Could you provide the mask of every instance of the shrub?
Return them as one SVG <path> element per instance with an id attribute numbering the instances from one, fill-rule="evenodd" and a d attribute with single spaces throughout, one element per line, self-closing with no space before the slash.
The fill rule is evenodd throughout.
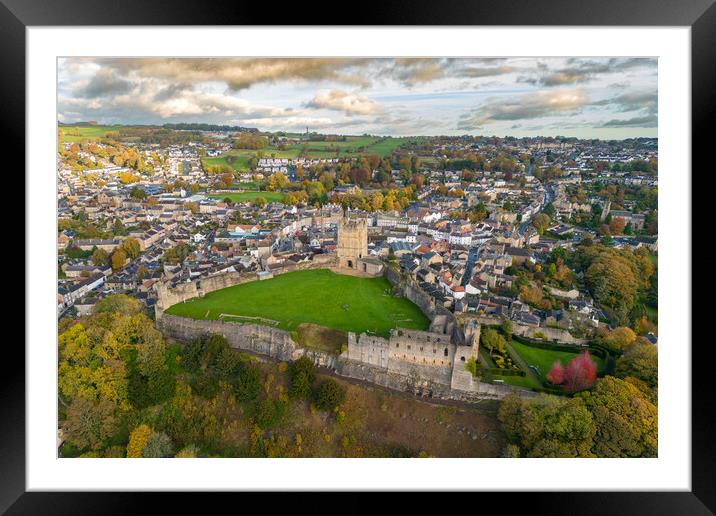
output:
<path id="1" fill-rule="evenodd" d="M 477 372 L 477 364 L 475 358 L 471 357 L 466 363 L 465 365 L 465 369 L 470 372 L 473 376 L 473 377 L 476 376 Z"/>
<path id="2" fill-rule="evenodd" d="M 260 402 L 256 412 L 256 424 L 262 429 L 266 429 L 277 425 L 281 420 L 285 412 L 286 403 L 279 400 L 275 400 L 267 398 Z"/>
<path id="3" fill-rule="evenodd" d="M 319 409 L 328 411 L 332 410 L 345 401 L 346 395 L 346 389 L 336 381 L 332 379 L 328 379 L 321 383 L 316 392 L 315 399 L 315 404 Z"/>
<path id="4" fill-rule="evenodd" d="M 196 445 L 190 444 L 184 448 L 175 455 L 176 458 L 196 458 L 198 454 L 198 449 Z"/>

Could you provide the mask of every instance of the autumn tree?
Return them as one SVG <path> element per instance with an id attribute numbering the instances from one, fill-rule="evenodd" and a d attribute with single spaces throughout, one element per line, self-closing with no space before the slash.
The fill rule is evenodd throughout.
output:
<path id="1" fill-rule="evenodd" d="M 552 367 L 546 376 L 547 381 L 554 385 L 560 385 L 564 382 L 565 378 L 565 369 L 560 360 L 554 362 Z"/>
<path id="2" fill-rule="evenodd" d="M 118 428 L 118 420 L 115 415 L 115 406 L 109 401 L 105 399 L 97 399 L 93 400 L 83 397 L 76 397 L 68 408 L 65 422 L 63 427 L 67 435 L 67 440 L 79 448 L 96 450 L 101 449 L 104 443 Z"/>
<path id="3" fill-rule="evenodd" d="M 616 373 L 620 378 L 634 377 L 644 381 L 650 388 L 656 388 L 658 383 L 658 351 L 657 347 L 644 339 L 640 338 L 627 346 L 623 355 L 618 358 L 616 366 Z"/>
<path id="4" fill-rule="evenodd" d="M 112 268 L 115 271 L 119 270 L 125 264 L 127 257 L 125 252 L 122 248 L 117 248 L 112 254 L 111 258 L 111 262 Z"/>
<path id="5" fill-rule="evenodd" d="M 627 327 L 619 327 L 609 330 L 602 338 L 603 342 L 608 346 L 615 349 L 621 350 L 633 342 L 634 342 L 637 337 L 634 331 Z"/>
<path id="6" fill-rule="evenodd" d="M 656 457 L 658 448 L 658 408 L 634 385 L 626 381 L 611 376 L 607 376 L 598 380 L 592 390 L 578 394 L 592 414 L 596 430 L 593 451 L 600 457 Z"/>
<path id="7" fill-rule="evenodd" d="M 513 393 L 502 399 L 498 413 L 498 418 L 509 441 L 520 448 L 520 456 L 531 457 L 593 457 L 592 447 L 595 430 L 592 416 L 582 400 L 577 398 L 566 398 L 543 394 L 531 400 L 522 400 L 517 394 Z"/>
<path id="8" fill-rule="evenodd" d="M 124 240 L 120 246 L 120 247 L 130 259 L 136 259 L 141 253 L 141 246 L 139 242 L 136 238 L 130 237 Z"/>
<path id="9" fill-rule="evenodd" d="M 620 235 L 624 232 L 625 226 L 625 219 L 621 217 L 615 217 L 610 221 L 609 226 L 609 230 L 611 235 Z"/>
<path id="10" fill-rule="evenodd" d="M 532 224 L 540 235 L 543 235 L 549 226 L 551 222 L 551 220 L 549 216 L 543 213 L 538 213 L 532 220 Z"/>
<path id="11" fill-rule="evenodd" d="M 604 307 L 608 309 L 617 322 L 627 322 L 629 314 L 638 296 L 639 288 L 639 281 L 631 264 L 628 259 L 622 256 L 605 254 L 597 257 L 586 271 L 585 278 L 595 297 Z"/>
<path id="12" fill-rule="evenodd" d="M 563 376 L 564 380 L 564 388 L 569 392 L 576 392 L 590 388 L 595 382 L 597 374 L 597 365 L 592 359 L 588 351 L 585 350 L 576 357 L 570 360 L 565 368 Z"/>
<path id="13" fill-rule="evenodd" d="M 127 448 L 127 458 L 138 458 L 143 456 L 143 450 L 152 434 L 152 430 L 147 424 L 141 424 L 131 432 Z"/>
<path id="14" fill-rule="evenodd" d="M 93 251 L 91 259 L 93 264 L 99 266 L 104 266 L 108 265 L 110 260 L 109 255 L 105 249 L 97 248 Z"/>
<path id="15" fill-rule="evenodd" d="M 266 190 L 273 191 L 279 191 L 287 189 L 290 185 L 290 180 L 286 176 L 286 175 L 280 172 L 275 172 L 277 173 L 272 174 L 267 183 Z"/>
<path id="16" fill-rule="evenodd" d="M 230 187 L 233 183 L 234 179 L 234 174 L 230 171 L 229 171 L 222 173 L 220 176 L 220 182 L 222 186 L 226 188 Z"/>

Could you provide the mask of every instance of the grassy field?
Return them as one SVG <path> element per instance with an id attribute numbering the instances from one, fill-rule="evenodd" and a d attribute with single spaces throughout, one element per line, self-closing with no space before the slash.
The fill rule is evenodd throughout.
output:
<path id="1" fill-rule="evenodd" d="M 306 151 L 305 156 L 309 158 L 354 158 L 364 154 L 368 155 L 375 154 L 384 157 L 388 156 L 397 148 L 408 141 L 403 138 L 362 136 L 350 136 L 344 141 L 333 142 L 321 141 L 309 142 L 288 145 L 282 149 L 272 146 L 265 148 L 260 151 L 250 150 L 234 149 L 221 156 L 213 158 L 203 158 L 203 163 L 207 166 L 215 166 L 219 165 L 231 167 L 235 171 L 244 171 L 249 170 L 249 158 L 256 156 L 260 152 L 263 157 L 284 158 L 294 159 L 300 156 L 304 147 Z M 230 162 L 230 157 L 234 157 L 236 159 Z"/>
<path id="2" fill-rule="evenodd" d="M 230 155 L 226 155 L 218 157 L 206 158 L 202 158 L 202 161 L 205 167 L 213 167 L 218 166 L 229 167 L 235 171 L 246 170 L 250 169 L 249 162 L 250 155 L 236 155 L 236 159 L 230 163 L 228 159 Z"/>
<path id="3" fill-rule="evenodd" d="M 169 314 L 199 319 L 218 319 L 221 314 L 256 317 L 277 321 L 277 327 L 287 330 L 295 330 L 303 323 L 311 323 L 343 331 L 362 332 L 369 331 L 386 337 L 392 327 L 400 327 L 423 330 L 428 328 L 429 321 L 416 305 L 408 300 L 390 295 L 390 283 L 384 278 L 361 278 L 338 274 L 325 269 L 289 272 L 268 280 L 247 283 L 212 292 L 202 297 L 174 305 L 167 310 Z"/>
<path id="4" fill-rule="evenodd" d="M 124 126 L 60 126 L 60 142 L 84 142 L 90 140 L 98 140 L 105 137 L 106 132 L 117 131 Z"/>
<path id="5" fill-rule="evenodd" d="M 245 191 L 247 192 L 233 193 L 222 193 L 209 195 L 209 197 L 222 200 L 228 197 L 234 202 L 239 202 L 252 201 L 259 197 L 265 198 L 268 202 L 279 201 L 283 199 L 284 194 L 280 192 L 264 191 Z"/>
<path id="6" fill-rule="evenodd" d="M 555 361 L 560 360 L 565 367 L 571 359 L 576 357 L 577 353 L 548 350 L 530 346 L 513 340 L 511 345 L 527 364 L 537 366 L 543 378 L 547 374 L 552 367 Z M 591 357 L 597 363 L 598 371 L 603 370 L 605 364 L 601 358 L 592 354 Z"/>

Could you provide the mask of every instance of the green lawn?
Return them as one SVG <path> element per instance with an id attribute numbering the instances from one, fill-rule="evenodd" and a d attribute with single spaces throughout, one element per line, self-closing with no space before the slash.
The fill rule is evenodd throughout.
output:
<path id="1" fill-rule="evenodd" d="M 239 202 L 252 201 L 259 197 L 264 197 L 269 202 L 278 201 L 280 202 L 283 198 L 284 194 L 282 192 L 264 191 L 245 191 L 247 192 L 231 193 L 227 193 L 211 194 L 209 197 L 222 200 L 228 197 L 234 202 Z"/>
<path id="2" fill-rule="evenodd" d="M 172 306 L 165 312 L 169 314 L 199 319 L 218 319 L 220 314 L 230 314 L 278 321 L 277 327 L 288 330 L 296 330 L 301 323 L 311 323 L 344 331 L 361 332 L 369 331 L 386 337 L 392 327 L 426 330 L 429 326 L 429 320 L 416 305 L 404 298 L 396 298 L 389 294 L 391 285 L 385 278 L 362 278 L 338 274 L 326 269 L 314 269 L 283 274 L 271 279 L 247 283 L 212 292 L 202 297 Z"/>
<path id="3" fill-rule="evenodd" d="M 84 142 L 88 140 L 99 139 L 104 138 L 107 132 L 118 131 L 125 126 L 59 126 L 59 130 L 61 131 L 60 142 Z"/>
<path id="4" fill-rule="evenodd" d="M 560 360 L 565 367 L 571 359 L 576 357 L 578 353 L 556 351 L 534 347 L 512 340 L 510 344 L 528 365 L 533 365 L 537 367 L 543 377 L 547 374 L 552 367 L 555 361 Z M 593 354 L 590 357 L 597 363 L 598 371 L 603 370 L 605 364 L 601 358 Z"/>
<path id="5" fill-rule="evenodd" d="M 243 154 L 229 154 L 217 157 L 206 158 L 202 158 L 202 162 L 205 167 L 212 167 L 219 166 L 228 167 L 235 171 L 250 170 L 249 161 L 251 155 L 245 153 Z M 231 162 L 227 159 L 232 155 L 237 158 Z"/>

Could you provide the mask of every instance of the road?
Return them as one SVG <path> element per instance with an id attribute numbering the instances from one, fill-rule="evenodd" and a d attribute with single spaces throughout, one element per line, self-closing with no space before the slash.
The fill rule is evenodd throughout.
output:
<path id="1" fill-rule="evenodd" d="M 482 249 L 483 244 L 478 245 L 480 246 L 470 248 L 468 259 L 466 267 L 466 271 L 461 284 L 463 286 L 467 285 L 467 284 L 472 277 L 473 268 L 478 259 Z"/>

